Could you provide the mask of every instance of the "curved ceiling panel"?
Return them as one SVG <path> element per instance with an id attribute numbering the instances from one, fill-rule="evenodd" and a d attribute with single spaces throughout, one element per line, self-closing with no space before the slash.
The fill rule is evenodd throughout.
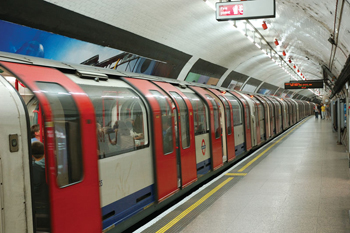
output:
<path id="1" fill-rule="evenodd" d="M 209 5 L 214 6 L 216 0 L 194 0 L 190 1 L 182 0 L 174 1 L 146 0 L 134 2 L 123 0 L 115 2 L 108 0 L 89 0 L 82 5 L 78 2 L 69 0 L 46 0 L 49 2 L 123 29 L 174 48 L 210 62 L 275 85 L 282 87 L 284 82 L 293 78 L 283 69 L 288 69 L 296 77 L 301 78 L 296 74 L 298 69 L 307 79 L 322 79 L 322 65 L 326 66 L 338 77 L 349 55 L 350 45 L 350 19 L 350 7 L 349 0 L 339 0 L 335 1 L 323 0 L 276 0 L 276 18 L 266 19 L 268 30 L 263 30 L 261 25 L 263 20 L 253 20 L 249 21 L 255 28 L 248 27 L 247 35 L 243 35 L 245 30 L 239 27 L 235 28 L 232 22 L 216 22 L 214 11 Z M 274 49 L 285 62 L 282 69 L 263 52 L 270 53 L 270 48 Z M 261 46 L 262 51 L 251 42 L 247 36 L 256 35 L 255 42 Z M 279 40 L 279 45 L 275 47 L 274 40 Z M 244 23 L 246 21 L 237 21 L 236 25 Z M 304 91 L 305 94 L 312 95 L 311 91 Z M 330 38 L 335 41 L 332 45 L 329 40 Z M 286 51 L 286 56 L 282 56 L 282 51 Z M 259 38 L 260 34 L 264 37 Z"/>

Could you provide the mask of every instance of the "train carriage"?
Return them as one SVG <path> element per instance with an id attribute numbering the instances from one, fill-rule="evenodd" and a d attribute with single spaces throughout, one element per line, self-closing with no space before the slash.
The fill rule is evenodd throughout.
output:
<path id="1" fill-rule="evenodd" d="M 0 152 L 1 186 L 1 223 L 5 232 L 99 232 L 103 231 L 118 232 L 125 230 L 137 221 L 158 210 L 225 169 L 237 160 L 275 136 L 310 113 L 310 105 L 303 101 L 278 100 L 274 97 L 236 92 L 225 89 L 145 76 L 126 75 L 113 70 L 77 65 L 70 65 L 39 59 L 22 59 L 15 55 L 6 55 L 6 59 L 0 59 L 0 86 L 2 101 L 1 125 L 3 133 L 0 137 L 0 146 L 7 149 Z M 30 126 L 40 125 L 40 141 L 45 145 L 45 177 L 49 199 L 39 209 L 33 191 L 33 177 Z"/>

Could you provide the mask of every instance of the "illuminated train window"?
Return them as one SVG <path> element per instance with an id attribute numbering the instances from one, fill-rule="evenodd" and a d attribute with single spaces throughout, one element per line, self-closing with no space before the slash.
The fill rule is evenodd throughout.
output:
<path id="1" fill-rule="evenodd" d="M 189 119 L 189 116 L 188 109 L 185 102 L 184 101 L 180 95 L 175 92 L 170 92 L 170 93 L 174 98 L 177 102 L 179 106 L 180 113 L 181 131 L 182 148 L 185 149 L 189 147 L 190 145 Z"/>
<path id="2" fill-rule="evenodd" d="M 83 90 L 87 93 L 94 106 L 96 117 L 96 129 L 98 144 L 98 155 L 100 159 L 106 158 L 135 150 L 144 148 L 148 146 L 147 112 L 143 102 L 136 92 L 128 88 L 114 87 L 99 87 L 87 85 L 80 85 Z"/>
<path id="3" fill-rule="evenodd" d="M 230 96 L 226 96 L 226 97 L 230 102 L 232 106 L 233 110 L 233 116 L 234 126 L 240 125 L 243 124 L 242 120 L 242 116 L 241 107 L 237 100 L 234 97 Z"/>
<path id="4" fill-rule="evenodd" d="M 160 92 L 151 90 L 153 91 L 149 91 L 151 92 L 158 102 L 161 110 L 162 130 L 163 146 L 163 150 L 164 154 L 168 154 L 172 152 L 173 152 L 173 134 L 172 129 L 173 131 L 172 122 L 172 115 L 171 108 L 167 100 L 168 97 L 161 94 Z"/>
<path id="5" fill-rule="evenodd" d="M 215 136 L 216 138 L 220 138 L 221 134 L 219 119 L 219 115 L 218 106 L 216 102 L 213 97 L 209 96 L 211 95 L 206 94 L 206 98 L 212 103 L 213 107 L 214 123 Z"/>
<path id="6" fill-rule="evenodd" d="M 226 122 L 227 134 L 230 135 L 231 135 L 232 131 L 231 130 L 231 115 L 230 108 L 228 104 L 228 103 L 224 97 L 220 96 L 218 97 L 221 99 L 224 104 L 225 108 Z"/>
<path id="7" fill-rule="evenodd" d="M 204 103 L 196 94 L 190 93 L 184 93 L 189 99 L 191 103 L 192 104 L 194 117 L 193 116 L 194 121 L 195 135 L 197 135 L 204 134 L 209 132 L 208 116 L 208 112 L 207 108 Z"/>

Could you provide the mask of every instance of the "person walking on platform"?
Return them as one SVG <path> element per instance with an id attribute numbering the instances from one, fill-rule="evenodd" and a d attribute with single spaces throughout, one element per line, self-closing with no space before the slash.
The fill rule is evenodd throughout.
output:
<path id="1" fill-rule="evenodd" d="M 319 114 L 321 119 L 322 119 L 321 114 L 321 105 L 319 104 L 317 104 L 318 112 L 318 116 Z"/>
<path id="2" fill-rule="evenodd" d="M 318 119 L 318 115 L 319 111 L 317 105 L 317 103 L 314 107 L 315 114 L 315 118 Z"/>
<path id="3" fill-rule="evenodd" d="M 322 104 L 321 109 L 321 119 L 325 119 L 325 113 L 326 109 L 324 104 Z"/>

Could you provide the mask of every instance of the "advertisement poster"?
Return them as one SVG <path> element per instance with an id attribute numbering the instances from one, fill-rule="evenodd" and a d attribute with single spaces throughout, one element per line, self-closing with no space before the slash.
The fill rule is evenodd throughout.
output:
<path id="1" fill-rule="evenodd" d="M 203 75 L 191 72 L 189 72 L 185 80 L 185 81 L 189 82 L 193 82 L 198 83 L 210 85 L 216 85 L 218 83 L 219 79 Z"/>
<path id="2" fill-rule="evenodd" d="M 49 59 L 69 63 L 82 64 L 114 69 L 120 71 L 132 72 L 165 77 L 169 76 L 172 66 L 162 61 L 158 61 L 143 57 L 123 51 L 107 47 L 105 47 L 82 41 L 51 33 L 15 24 L 0 20 L 1 37 L 0 44 L 0 51 L 37 57 Z"/>

